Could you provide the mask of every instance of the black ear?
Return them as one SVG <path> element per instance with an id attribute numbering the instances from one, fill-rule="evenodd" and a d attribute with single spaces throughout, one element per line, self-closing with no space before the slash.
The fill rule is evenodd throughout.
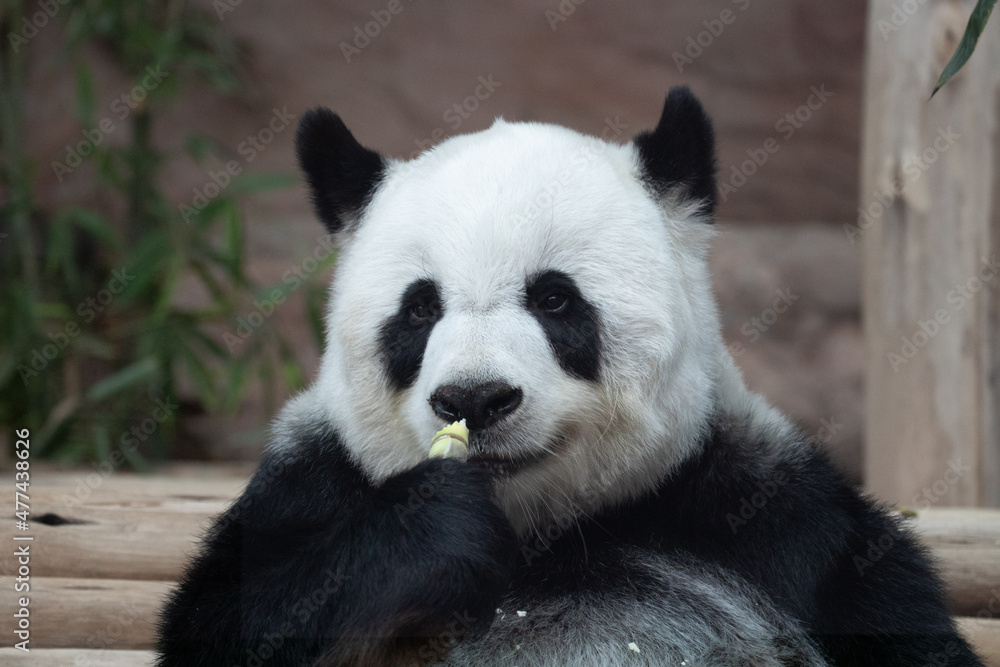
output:
<path id="1" fill-rule="evenodd" d="M 386 162 L 381 155 L 360 145 L 338 116 L 328 109 L 320 107 L 306 112 L 300 121 L 296 137 L 296 151 L 299 163 L 309 184 L 314 205 L 318 217 L 331 232 L 338 232 L 345 228 L 354 216 L 368 203 L 384 174 Z"/>
<path id="2" fill-rule="evenodd" d="M 687 87 L 673 87 L 668 93 L 658 125 L 654 130 L 641 133 L 634 138 L 633 142 L 638 150 L 646 179 L 656 191 L 661 192 L 679 186 L 683 187 L 690 198 L 703 200 L 709 214 L 713 213 L 717 199 L 715 174 L 716 170 L 714 133 L 710 119 L 699 102 Z"/>

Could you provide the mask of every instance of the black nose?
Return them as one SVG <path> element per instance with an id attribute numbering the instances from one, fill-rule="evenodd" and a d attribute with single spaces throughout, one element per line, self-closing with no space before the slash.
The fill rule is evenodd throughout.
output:
<path id="1" fill-rule="evenodd" d="M 492 382 L 468 387 L 453 385 L 440 386 L 432 395 L 429 402 L 437 415 L 449 422 L 457 421 L 464 418 L 467 426 L 470 430 L 485 429 L 506 417 L 517 409 L 523 399 L 521 390 L 500 382 Z"/>

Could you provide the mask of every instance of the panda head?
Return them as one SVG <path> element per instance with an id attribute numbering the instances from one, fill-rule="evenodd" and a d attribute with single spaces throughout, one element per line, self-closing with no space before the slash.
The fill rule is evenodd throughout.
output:
<path id="1" fill-rule="evenodd" d="M 722 343 L 705 258 L 715 199 L 714 139 L 710 122 L 694 95 L 682 87 L 669 92 L 657 127 L 622 146 L 548 124 L 497 122 L 488 130 L 452 138 L 408 162 L 389 159 L 360 145 L 335 113 L 319 108 L 303 116 L 296 147 L 319 217 L 341 244 L 327 321 L 328 341 L 317 383 L 288 409 L 333 425 L 354 460 L 375 483 L 426 459 L 434 432 L 461 417 L 471 429 L 470 462 L 495 471 L 498 500 L 520 530 L 625 499 L 652 486 L 697 447 L 713 406 Z"/>

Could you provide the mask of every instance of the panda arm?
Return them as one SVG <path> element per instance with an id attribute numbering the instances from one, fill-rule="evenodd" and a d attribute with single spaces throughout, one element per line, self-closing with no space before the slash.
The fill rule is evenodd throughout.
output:
<path id="1" fill-rule="evenodd" d="M 373 488 L 349 461 L 334 436 L 322 436 L 286 454 L 269 454 L 239 500 L 216 521 L 202 548 L 163 610 L 159 638 L 160 665 L 223 665 L 253 663 L 253 658 L 274 665 L 307 664 L 325 654 L 332 664 L 359 665 L 376 664 L 404 638 L 432 637 L 448 631 L 477 632 L 488 626 L 503 589 L 508 564 L 503 555 L 514 553 L 513 536 L 506 520 L 491 500 L 487 473 L 451 460 L 432 459 Z"/>
<path id="2" fill-rule="evenodd" d="M 747 525 L 749 542 L 759 549 L 759 563 L 768 563 L 773 578 L 768 587 L 789 605 L 794 613 L 835 665 L 889 667 L 947 663 L 954 667 L 970 667 L 982 664 L 957 630 L 946 606 L 944 588 L 927 552 L 900 521 L 875 501 L 860 494 L 838 473 L 822 452 L 814 451 L 804 459 L 788 464 L 786 483 Z M 752 536 L 758 518 L 760 535 Z"/>
<path id="3" fill-rule="evenodd" d="M 982 665 L 955 627 L 946 606 L 944 588 L 928 554 L 897 517 L 857 491 L 838 473 L 823 453 L 798 442 L 779 447 L 740 440 L 738 433 L 721 433 L 701 455 L 687 464 L 661 492 L 655 506 L 660 535 L 670 536 L 667 544 L 676 545 L 708 562 L 716 562 L 741 574 L 748 582 L 767 593 L 781 609 L 800 622 L 838 665 L 892 666 L 934 664 L 946 658 L 951 666 Z M 770 456 L 773 464 L 761 465 Z M 785 452 L 775 460 L 774 451 Z"/>
<path id="4" fill-rule="evenodd" d="M 815 594 L 816 614 L 811 624 L 815 638 L 837 665 L 879 666 L 945 664 L 955 667 L 982 666 L 981 662 L 958 631 L 946 606 L 946 592 L 928 552 L 902 523 L 901 519 L 891 515 L 875 502 L 848 489 L 853 498 L 839 509 L 849 517 L 852 529 L 847 533 L 843 548 L 833 556 L 832 564 L 820 581 Z"/>

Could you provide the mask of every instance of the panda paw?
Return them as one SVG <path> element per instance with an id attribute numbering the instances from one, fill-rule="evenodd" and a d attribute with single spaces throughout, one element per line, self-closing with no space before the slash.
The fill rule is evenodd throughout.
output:
<path id="1" fill-rule="evenodd" d="M 431 459 L 386 481 L 381 490 L 383 501 L 390 503 L 408 555 L 408 569 L 413 575 L 400 593 L 418 606 L 427 621 L 443 614 L 436 622 L 457 617 L 477 619 L 470 629 L 481 630 L 487 627 L 506 588 L 517 556 L 517 540 L 508 520 L 492 499 L 491 475 L 485 470 L 451 459 Z"/>

